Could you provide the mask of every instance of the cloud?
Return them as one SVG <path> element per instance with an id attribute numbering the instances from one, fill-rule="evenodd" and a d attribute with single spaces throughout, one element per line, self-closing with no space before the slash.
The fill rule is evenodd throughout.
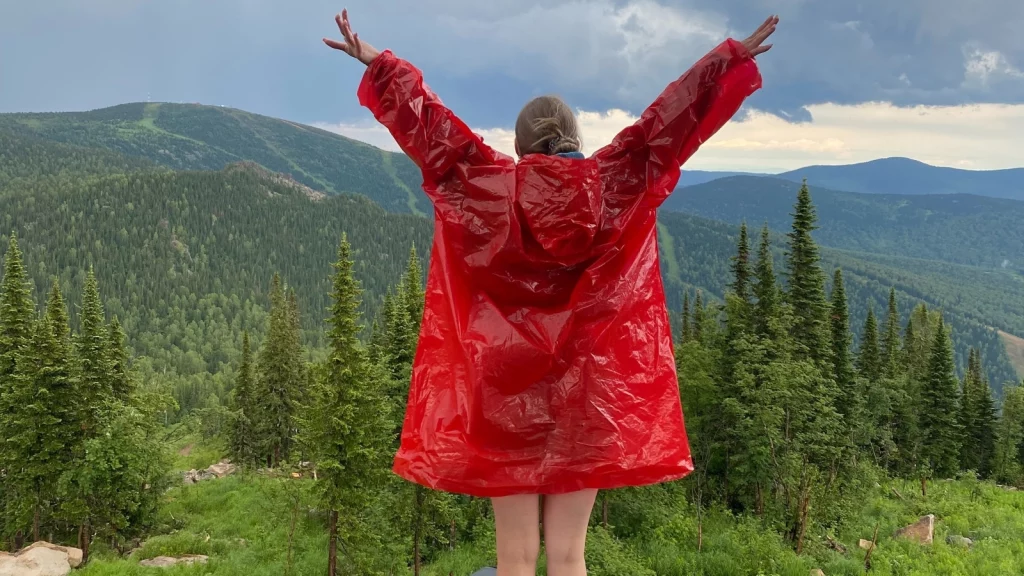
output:
<path id="1" fill-rule="evenodd" d="M 1024 105 L 983 104 L 979 105 L 897 107 L 890 103 L 867 103 L 855 105 L 822 104 L 806 107 L 812 122 L 793 123 L 779 115 L 753 110 L 744 118 L 732 121 L 702 147 L 686 166 L 692 169 L 766 172 L 780 172 L 814 164 L 846 164 L 893 156 L 909 157 L 934 165 L 974 169 L 996 169 L 1020 166 L 1020 134 L 1024 134 Z M 636 121 L 636 116 L 620 108 L 602 112 L 579 111 L 578 116 L 586 153 L 591 153 L 608 143 L 623 128 Z M 369 124 L 320 124 L 320 127 L 396 152 L 399 148 L 383 127 Z M 514 155 L 514 133 L 505 127 L 476 129 L 488 144 L 510 155 Z"/>

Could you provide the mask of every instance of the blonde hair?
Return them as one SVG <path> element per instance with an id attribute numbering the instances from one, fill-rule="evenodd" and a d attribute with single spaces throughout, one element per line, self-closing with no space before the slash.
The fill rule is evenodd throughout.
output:
<path id="1" fill-rule="evenodd" d="M 575 115 L 569 106 L 558 96 L 540 96 L 525 104 L 518 117 L 515 128 L 516 141 L 520 155 L 533 154 L 543 154 L 550 155 L 581 150 L 582 144 Z"/>

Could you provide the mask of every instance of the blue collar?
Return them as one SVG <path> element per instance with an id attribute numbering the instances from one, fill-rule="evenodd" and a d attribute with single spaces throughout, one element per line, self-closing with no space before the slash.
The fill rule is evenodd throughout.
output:
<path id="1" fill-rule="evenodd" d="M 585 155 L 578 151 L 571 151 L 573 152 L 558 153 L 557 156 L 569 158 L 574 159 L 585 159 Z"/>

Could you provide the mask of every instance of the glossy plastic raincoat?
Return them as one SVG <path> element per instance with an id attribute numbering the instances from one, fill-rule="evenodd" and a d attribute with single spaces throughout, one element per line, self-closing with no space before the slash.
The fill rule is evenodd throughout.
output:
<path id="1" fill-rule="evenodd" d="M 434 204 L 436 224 L 427 282 L 425 308 L 395 472 L 408 480 L 436 489 L 473 495 L 548 494 L 649 484 L 680 478 L 693 470 L 679 394 L 670 328 L 659 267 L 655 210 L 676 186 L 682 164 L 738 110 L 745 98 L 760 87 L 760 76 L 753 58 L 739 42 L 728 40 L 712 51 L 662 93 L 638 121 L 587 160 L 529 154 L 517 162 L 487 146 L 429 90 L 415 66 L 385 51 L 367 68 L 358 96 L 423 172 L 424 190 Z"/>

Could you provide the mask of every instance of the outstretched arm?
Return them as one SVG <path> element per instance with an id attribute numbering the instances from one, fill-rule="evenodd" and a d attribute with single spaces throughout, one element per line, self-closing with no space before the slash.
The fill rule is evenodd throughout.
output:
<path id="1" fill-rule="evenodd" d="M 774 16 L 765 21 L 755 33 L 742 42 L 730 39 L 715 48 L 678 79 L 669 85 L 635 123 L 618 134 L 613 142 L 595 154 L 611 190 L 623 201 L 645 194 L 657 205 L 670 193 L 678 178 L 680 166 L 733 116 L 747 97 L 761 87 L 761 78 L 754 58 L 772 48 L 764 43 L 775 30 L 780 19 Z"/>
<path id="2" fill-rule="evenodd" d="M 352 30 L 346 10 L 335 18 L 345 42 L 323 39 L 328 46 L 342 51 L 368 66 L 358 90 L 360 103 L 370 109 L 377 120 L 389 130 L 401 148 L 420 168 L 428 185 L 445 178 L 451 169 L 459 164 L 477 165 L 494 164 L 498 155 L 449 110 L 425 84 L 420 71 L 410 63 L 395 56 L 389 51 L 381 52 L 362 40 Z"/>

